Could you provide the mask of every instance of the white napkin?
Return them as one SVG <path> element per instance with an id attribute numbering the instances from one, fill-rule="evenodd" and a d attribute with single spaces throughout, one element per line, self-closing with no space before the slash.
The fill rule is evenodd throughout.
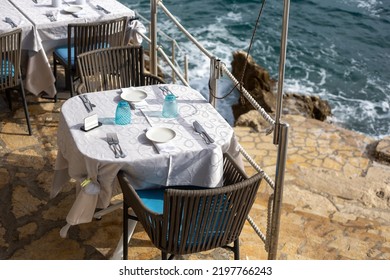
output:
<path id="1" fill-rule="evenodd" d="M 143 101 L 135 102 L 130 102 L 131 107 L 134 109 L 139 109 L 144 108 L 149 104 L 145 101 L 147 100 L 141 100 Z"/>
<path id="2" fill-rule="evenodd" d="M 145 34 L 147 30 L 146 29 L 142 22 L 141 22 L 138 20 L 132 20 L 129 25 L 130 29 L 130 42 L 136 45 L 140 45 L 143 41 L 143 38 L 139 33 Z"/>
<path id="3" fill-rule="evenodd" d="M 168 142 L 164 143 L 160 143 L 154 142 L 152 141 L 154 145 L 160 154 L 161 153 L 165 153 L 169 154 L 175 151 L 176 150 L 174 145 L 172 143 Z"/>
<path id="4" fill-rule="evenodd" d="M 72 14 L 78 18 L 82 18 L 87 16 L 88 14 L 87 15 L 86 11 L 82 10 L 76 13 L 74 13 Z"/>

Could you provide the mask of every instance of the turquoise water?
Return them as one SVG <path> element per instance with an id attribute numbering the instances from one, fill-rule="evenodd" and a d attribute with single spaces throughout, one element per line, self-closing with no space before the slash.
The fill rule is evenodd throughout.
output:
<path id="1" fill-rule="evenodd" d="M 379 137 L 390 134 L 390 0 L 292 0 L 290 7 L 289 32 L 285 79 L 285 91 L 319 95 L 330 102 L 333 114 L 332 121 L 344 127 L 372 136 Z M 253 1 L 216 0 L 210 1 L 202 0 L 192 1 L 164 0 L 164 4 L 197 39 L 213 54 L 230 66 L 232 52 L 239 49 L 247 50 L 255 23 L 261 4 L 261 0 Z M 266 68 L 276 80 L 278 73 L 280 41 L 283 1 L 275 1 L 267 0 L 251 53 L 257 63 Z M 209 63 L 205 56 L 186 40 L 177 28 L 159 11 L 159 28 L 172 37 L 179 39 L 181 50 L 189 55 L 191 85 L 203 92 L 207 92 Z M 119 0 L 148 19 L 150 0 Z M 231 121 L 230 105 L 236 101 L 237 95 L 232 95 L 220 104 L 225 111 L 227 120 Z M 231 84 L 226 78 L 221 81 L 222 91 L 230 90 Z M 169 47 L 169 43 L 161 38 L 159 44 Z"/>

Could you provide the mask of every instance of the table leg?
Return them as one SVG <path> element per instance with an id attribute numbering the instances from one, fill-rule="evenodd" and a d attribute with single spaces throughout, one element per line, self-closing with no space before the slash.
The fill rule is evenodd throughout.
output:
<path id="1" fill-rule="evenodd" d="M 120 239 L 114 252 L 111 258 L 109 259 L 114 260 L 122 260 L 123 258 L 123 238 L 124 238 L 123 234 L 122 234 Z M 135 229 L 137 222 L 138 221 L 133 220 L 129 220 L 128 227 L 128 234 L 127 238 L 128 242 L 127 242 L 128 244 L 130 240 Z M 130 214 L 135 216 L 134 212 L 133 212 Z"/>
<path id="2" fill-rule="evenodd" d="M 60 235 L 62 238 L 66 238 L 67 236 L 68 231 L 71 226 L 71 225 L 67 223 L 64 227 L 62 227 L 60 231 Z"/>
<path id="3" fill-rule="evenodd" d="M 105 209 L 99 211 L 94 214 L 94 218 L 97 219 L 101 219 L 102 216 L 107 214 L 118 209 L 122 207 L 123 203 L 124 202 L 120 201 L 110 206 Z"/>

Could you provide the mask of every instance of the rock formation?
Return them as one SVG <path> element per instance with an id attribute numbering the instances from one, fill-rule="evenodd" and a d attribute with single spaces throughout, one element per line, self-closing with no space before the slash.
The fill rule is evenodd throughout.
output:
<path id="1" fill-rule="evenodd" d="M 247 53 L 240 51 L 233 52 L 232 73 L 240 82 L 242 79 L 242 84 L 251 95 L 265 110 L 265 111 L 271 115 L 276 111 L 276 96 L 274 90 L 276 81 L 271 78 L 267 70 L 266 70 L 257 64 L 249 54 L 248 59 L 248 63 L 244 66 L 247 58 Z M 331 110 L 330 106 L 326 100 L 323 100 L 316 96 L 301 95 L 293 93 L 285 93 L 283 100 L 283 114 L 303 115 L 308 118 L 312 118 L 324 121 L 327 117 L 331 115 Z M 253 109 L 253 106 L 247 101 L 243 99 L 240 99 L 238 104 L 233 105 L 233 114 L 236 120 L 242 115 Z M 245 66 L 245 72 L 244 76 L 242 77 L 243 72 Z"/>

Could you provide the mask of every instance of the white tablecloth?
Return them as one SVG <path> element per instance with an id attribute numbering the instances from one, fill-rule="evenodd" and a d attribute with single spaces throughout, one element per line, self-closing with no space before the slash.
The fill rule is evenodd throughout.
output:
<path id="1" fill-rule="evenodd" d="M 223 153 L 227 152 L 239 160 L 239 154 L 233 129 L 213 107 L 196 91 L 188 87 L 176 85 L 168 85 L 173 92 L 178 95 L 179 117 L 172 119 L 161 118 L 163 95 L 157 86 L 151 86 L 143 87 L 148 94 L 146 100 L 147 106 L 140 110 L 136 109 L 132 111 L 132 121 L 130 125 L 114 125 L 115 110 L 120 97 L 120 90 L 88 94 L 89 98 L 96 106 L 91 114 L 87 113 L 81 100 L 76 96 L 63 103 L 58 131 L 58 154 L 55 169 L 55 177 L 52 190 L 52 196 L 56 195 L 71 176 L 79 182 L 89 177 L 99 190 L 98 194 L 79 188 L 77 198 L 67 218 L 67 222 L 72 225 L 91 221 L 95 208 L 105 208 L 109 205 L 112 194 L 114 181 L 119 170 L 126 170 L 135 188 L 151 188 L 157 185 L 169 186 L 182 185 L 193 185 L 205 187 L 220 187 L 223 170 Z M 145 135 L 145 129 L 157 126 L 172 128 L 176 133 L 176 137 L 169 142 L 176 148 L 170 154 L 159 153 L 151 142 Z M 122 148 L 127 154 L 127 158 L 115 158 L 106 141 L 106 135 L 110 132 L 116 132 L 120 141 Z M 103 126 L 87 132 L 80 131 L 84 118 L 93 113 L 97 113 Z M 216 141 L 208 146 L 194 130 L 193 123 L 196 119 Z"/>
<path id="2" fill-rule="evenodd" d="M 33 24 L 16 8 L 7 0 L 2 0 L 0 3 L 0 33 L 5 33 L 17 28 L 22 28 L 22 49 L 27 50 L 35 49 L 37 42 L 34 38 L 34 33 Z M 17 26 L 16 28 L 11 27 L 10 23 L 5 22 L 5 17 L 9 17 Z"/>
<path id="3" fill-rule="evenodd" d="M 52 0 L 37 0 L 37 4 L 31 0 L 6 0 L 11 2 L 35 27 L 34 37 L 30 39 L 35 43 L 27 49 L 31 51 L 29 59 L 26 76 L 25 85 L 27 90 L 37 95 L 44 91 L 50 96 L 54 96 L 57 93 L 54 85 L 55 80 L 49 62 L 48 57 L 52 52 L 54 48 L 67 43 L 67 25 L 70 23 L 99 21 L 124 16 L 131 18 L 135 15 L 133 11 L 122 4 L 115 0 L 87 0 L 83 8 L 82 13 L 79 18 L 70 13 L 66 13 L 63 9 L 69 6 L 64 1 L 68 2 L 71 6 L 75 4 L 75 0 L 64 0 L 58 9 L 52 6 Z M 53 22 L 46 15 L 47 12 L 53 12 L 57 13 L 57 20 Z M 106 14 L 102 11 L 96 9 L 96 5 L 100 5 L 112 13 Z"/>

